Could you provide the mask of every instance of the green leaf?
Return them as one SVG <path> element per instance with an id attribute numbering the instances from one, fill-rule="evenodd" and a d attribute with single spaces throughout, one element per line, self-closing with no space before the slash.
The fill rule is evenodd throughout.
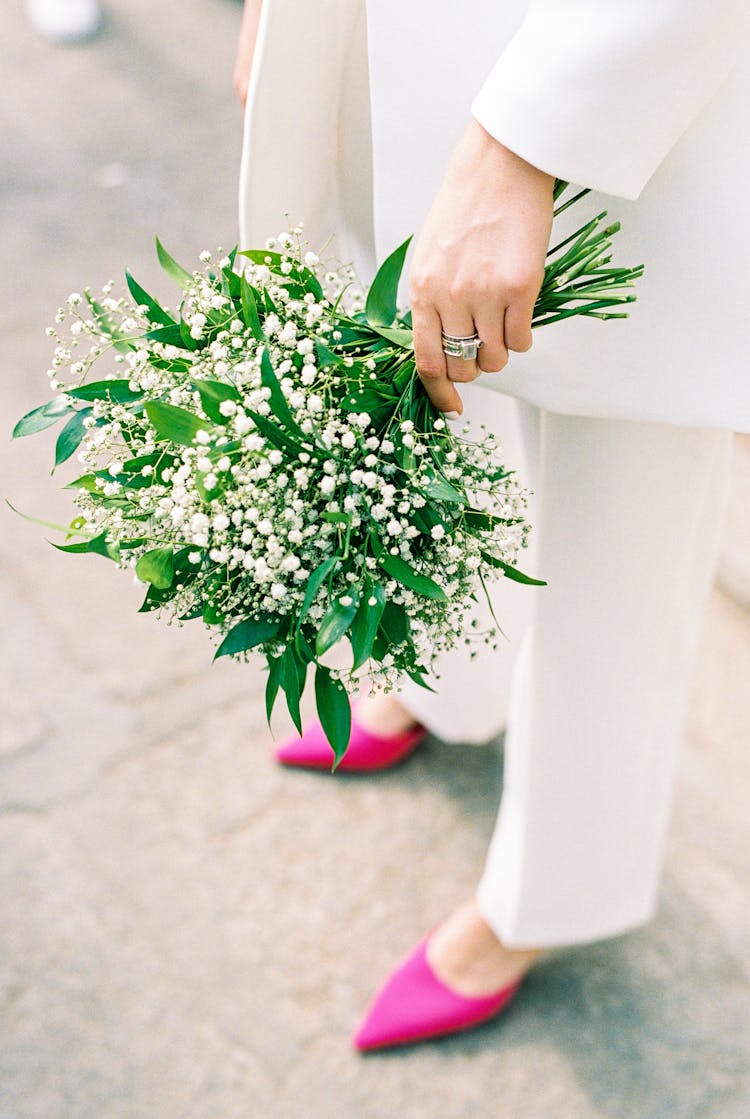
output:
<path id="1" fill-rule="evenodd" d="M 233 626 L 217 649 L 214 660 L 222 656 L 233 655 L 251 650 L 276 635 L 280 628 L 281 622 L 277 619 L 264 617 L 257 619 L 246 619 Z"/>
<path id="2" fill-rule="evenodd" d="M 466 496 L 462 493 L 454 486 L 441 474 L 436 473 L 426 481 L 422 482 L 420 487 L 423 494 L 435 500 L 461 504 L 466 504 Z"/>
<path id="3" fill-rule="evenodd" d="M 127 379 L 113 379 L 88 383 L 67 391 L 69 396 L 77 400 L 90 401 L 108 399 L 117 403 L 131 403 L 143 398 L 143 392 L 139 390 L 132 390 Z"/>
<path id="4" fill-rule="evenodd" d="M 196 606 L 184 614 L 180 615 L 179 620 L 185 622 L 192 620 L 195 620 L 202 617 L 202 610 L 201 606 Z"/>
<path id="5" fill-rule="evenodd" d="M 222 283 L 222 292 L 229 295 L 234 302 L 241 297 L 241 291 L 240 276 L 234 269 L 234 261 L 236 254 L 236 248 L 228 256 L 229 264 L 221 269 Z"/>
<path id="6" fill-rule="evenodd" d="M 340 365 L 342 362 L 342 358 L 331 350 L 319 340 L 314 343 L 317 360 L 320 366 L 323 369 Z"/>
<path id="7" fill-rule="evenodd" d="M 397 444 L 395 448 L 395 459 L 402 470 L 407 474 L 412 474 L 415 470 L 417 466 L 417 458 L 412 449 L 401 444 Z"/>
<path id="8" fill-rule="evenodd" d="M 135 348 L 132 342 L 126 339 L 110 314 L 91 296 L 90 292 L 85 290 L 84 294 L 102 334 L 111 339 L 116 349 L 122 353 L 127 353 Z"/>
<path id="9" fill-rule="evenodd" d="M 213 380 L 194 380 L 192 383 L 200 395 L 201 404 L 206 415 L 214 422 L 225 425 L 229 422 L 230 417 L 223 415 L 220 409 L 220 405 L 223 401 L 230 400 L 236 402 L 241 399 L 240 395 L 233 385 Z"/>
<path id="10" fill-rule="evenodd" d="M 126 551 L 130 549 L 140 547 L 144 544 L 149 542 L 149 537 L 134 537 L 126 541 L 119 542 L 119 548 Z"/>
<path id="11" fill-rule="evenodd" d="M 351 522 L 351 516 L 347 514 L 340 512 L 323 511 L 321 515 L 322 519 L 330 523 L 338 524 L 348 526 Z"/>
<path id="12" fill-rule="evenodd" d="M 297 619 L 297 626 L 298 630 L 311 605 L 314 601 L 323 582 L 339 561 L 337 557 L 329 557 L 320 564 L 312 573 L 308 579 L 304 597 Z"/>
<path id="13" fill-rule="evenodd" d="M 161 327 L 148 331 L 146 335 L 147 339 L 160 342 L 165 345 L 169 345 L 184 349 L 190 350 L 194 347 L 185 343 L 180 325 L 176 324 L 168 326 Z"/>
<path id="14" fill-rule="evenodd" d="M 376 326 L 371 323 L 371 329 L 378 335 L 392 342 L 401 348 L 409 350 L 413 349 L 413 334 L 412 330 L 401 327 L 386 327 Z"/>
<path id="15" fill-rule="evenodd" d="M 212 431 L 212 425 L 182 408 L 160 401 L 148 401 L 145 406 L 147 416 L 160 438 L 170 440 L 181 445 L 189 446 L 193 444 L 198 431 Z"/>
<path id="16" fill-rule="evenodd" d="M 157 369 L 162 369 L 175 374 L 181 374 L 189 372 L 192 366 L 192 363 L 189 357 L 180 357 L 166 358 L 158 355 L 151 349 L 149 353 L 149 365 Z M 172 329 L 170 328 L 158 328 L 161 329 Z"/>
<path id="17" fill-rule="evenodd" d="M 391 645 L 401 645 L 409 638 L 410 630 L 410 625 L 406 609 L 403 605 L 388 601 L 385 606 L 382 616 L 380 627 Z"/>
<path id="18" fill-rule="evenodd" d="M 196 351 L 202 344 L 201 340 L 193 338 L 191 332 L 191 327 L 185 321 L 181 321 L 179 327 L 182 340 L 182 347 L 190 351 Z"/>
<path id="19" fill-rule="evenodd" d="M 32 434 L 50 427 L 62 418 L 75 410 L 63 396 L 59 396 L 27 413 L 16 423 L 11 437 L 18 438 Z"/>
<path id="20" fill-rule="evenodd" d="M 92 412 L 92 408 L 87 408 L 74 412 L 60 432 L 55 446 L 55 466 L 59 465 L 68 459 L 76 451 L 83 439 L 87 429 L 84 425 L 84 421 Z"/>
<path id="21" fill-rule="evenodd" d="M 268 657 L 268 677 L 265 692 L 265 701 L 267 721 L 270 725 L 273 710 L 280 686 L 281 677 L 282 657 Z"/>
<path id="22" fill-rule="evenodd" d="M 344 755 L 348 746 L 351 732 L 351 708 L 349 698 L 344 687 L 340 681 L 332 677 L 330 671 L 322 665 L 316 667 L 315 680 L 316 708 L 323 730 L 334 753 L 333 770 L 337 767 Z"/>
<path id="23" fill-rule="evenodd" d="M 447 597 L 445 591 L 429 577 L 415 571 L 413 567 L 400 557 L 384 553 L 379 558 L 380 567 L 405 586 L 428 598 L 439 601 L 446 601 Z"/>
<path id="24" fill-rule="evenodd" d="M 137 305 L 146 307 L 146 314 L 150 322 L 166 325 L 175 324 L 175 318 L 169 313 L 150 295 L 138 283 L 126 267 L 125 272 L 127 285 L 134 300 Z"/>
<path id="25" fill-rule="evenodd" d="M 67 490 L 72 490 L 83 489 L 90 493 L 100 493 L 100 488 L 97 484 L 99 474 L 89 473 L 80 476 L 65 485 L 63 488 Z"/>
<path id="26" fill-rule="evenodd" d="M 259 317 L 254 293 L 252 288 L 243 274 L 240 278 L 241 290 L 241 302 L 243 318 L 246 326 L 250 328 L 254 336 L 260 341 L 264 341 L 264 335 Z"/>
<path id="27" fill-rule="evenodd" d="M 269 404 L 276 419 L 291 433 L 304 440 L 305 436 L 293 416 L 271 362 L 267 349 L 264 349 L 261 361 L 261 384 L 270 390 Z"/>
<path id="28" fill-rule="evenodd" d="M 248 259 L 255 264 L 266 264 L 271 271 L 284 275 L 281 272 L 282 256 L 279 252 L 262 249 L 251 249 L 247 250 L 239 251 L 237 255 Z"/>
<path id="29" fill-rule="evenodd" d="M 396 318 L 398 286 L 406 255 L 411 240 L 411 236 L 385 260 L 379 269 L 369 290 L 366 303 L 366 315 L 370 324 L 375 327 L 390 327 Z"/>
<path id="30" fill-rule="evenodd" d="M 174 578 L 174 550 L 172 545 L 154 548 L 142 555 L 137 562 L 135 569 L 136 576 L 143 582 L 148 582 L 160 590 L 166 590 L 172 585 Z"/>
<path id="31" fill-rule="evenodd" d="M 281 675 L 280 684 L 285 693 L 288 709 L 294 724 L 300 735 L 302 734 L 302 727 L 300 709 L 300 700 L 304 685 L 304 678 L 301 684 L 300 679 L 300 667 L 293 645 L 288 645 L 281 658 Z"/>
<path id="32" fill-rule="evenodd" d="M 143 601 L 138 611 L 140 613 L 152 612 L 157 610 L 173 599 L 177 593 L 176 588 L 170 588 L 161 590 L 150 584 Z"/>
<path id="33" fill-rule="evenodd" d="M 115 561 L 119 559 L 119 553 L 116 545 L 108 543 L 106 531 L 97 536 L 75 544 L 63 545 L 53 543 L 53 547 L 60 551 L 72 554 L 98 554 Z"/>
<path id="34" fill-rule="evenodd" d="M 247 414 L 254 422 L 258 430 L 264 438 L 274 446 L 295 458 L 304 445 L 289 435 L 280 427 L 261 414 L 247 409 Z"/>
<path id="35" fill-rule="evenodd" d="M 346 632 L 354 619 L 358 606 L 358 601 L 353 592 L 348 595 L 351 601 L 347 606 L 339 600 L 334 601 L 329 607 L 321 622 L 316 638 L 316 656 L 321 656 L 339 640 Z"/>
<path id="36" fill-rule="evenodd" d="M 280 278 L 280 282 L 292 290 L 297 286 L 296 281 L 300 281 L 304 291 L 312 292 L 318 300 L 322 299 L 324 294 L 318 278 L 312 270 L 299 263 L 291 252 L 283 254 L 269 250 L 251 250 L 240 251 L 238 255 L 246 258 L 257 264 L 264 264 Z M 282 265 L 286 259 L 292 262 L 292 273 L 287 274 L 282 271 Z"/>
<path id="37" fill-rule="evenodd" d="M 377 387 L 369 388 L 349 394 L 342 400 L 341 407 L 348 412 L 366 412 L 371 413 L 385 405 L 391 409 L 396 402 L 397 396 L 386 382 L 380 382 Z"/>
<path id="38" fill-rule="evenodd" d="M 424 672 L 419 665 L 412 668 L 407 668 L 406 670 L 407 674 L 416 684 L 424 689 L 436 694 L 436 690 L 426 683 L 424 676 Z"/>
<path id="39" fill-rule="evenodd" d="M 502 570 L 505 576 L 513 581 L 527 585 L 538 586 L 547 586 L 546 581 L 540 580 L 532 577 L 522 572 L 518 569 L 506 563 L 490 553 L 482 550 L 482 556 L 484 560 L 492 566 Z"/>
<path id="40" fill-rule="evenodd" d="M 140 455 L 125 461 L 122 465 L 122 469 L 123 473 L 134 475 L 140 474 L 143 467 L 149 465 L 155 468 L 155 473 L 151 476 L 152 480 L 157 480 L 162 471 L 168 467 L 173 467 L 177 461 L 176 457 L 166 454 L 164 451 L 160 450 L 146 454 Z M 161 471 L 156 470 L 160 465 Z"/>
<path id="41" fill-rule="evenodd" d="M 224 620 L 224 614 L 217 608 L 215 604 L 208 600 L 204 600 L 203 605 L 202 616 L 204 622 L 207 626 L 220 625 Z"/>
<path id="42" fill-rule="evenodd" d="M 158 237 L 156 237 L 156 246 L 158 259 L 164 271 L 185 291 L 195 283 L 194 278 L 180 265 L 179 265 L 163 246 Z"/>
<path id="43" fill-rule="evenodd" d="M 354 658 L 353 669 L 357 669 L 368 660 L 372 652 L 373 645 L 386 603 L 386 595 L 382 584 L 367 579 L 364 585 L 359 606 L 350 630 L 350 639 Z"/>
<path id="44" fill-rule="evenodd" d="M 463 514 L 463 518 L 465 525 L 476 528 L 485 529 L 489 530 L 499 524 L 507 525 L 520 523 L 522 518 L 506 518 L 500 517 L 482 510 L 468 509 Z"/>

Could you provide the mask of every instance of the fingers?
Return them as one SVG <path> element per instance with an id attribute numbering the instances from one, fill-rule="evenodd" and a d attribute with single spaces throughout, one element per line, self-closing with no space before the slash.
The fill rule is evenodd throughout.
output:
<path id="1" fill-rule="evenodd" d="M 504 331 L 504 308 L 500 302 L 484 300 L 477 308 L 475 315 L 476 331 L 483 342 L 478 354 L 478 364 L 480 372 L 500 372 L 508 362 L 508 351 L 505 340 Z"/>
<path id="2" fill-rule="evenodd" d="M 441 323 L 441 330 L 454 337 L 469 338 L 474 336 L 476 332 L 473 315 L 454 307 L 443 314 L 439 312 L 439 316 Z M 447 376 L 451 382 L 467 383 L 476 379 L 480 372 L 476 360 L 464 359 L 457 357 L 446 355 Z"/>
<path id="3" fill-rule="evenodd" d="M 412 319 L 415 357 L 418 374 L 430 399 L 440 411 L 462 413 L 463 407 L 460 396 L 448 377 L 446 357 L 442 350 L 441 331 L 442 327 L 440 317 L 436 309 L 428 304 L 423 304 L 412 300 Z"/>
<path id="4" fill-rule="evenodd" d="M 536 296 L 536 292 L 528 292 L 515 299 L 506 307 L 504 319 L 504 331 L 505 341 L 508 349 L 517 352 L 527 352 L 532 346 L 532 331 L 531 324 Z"/>
<path id="5" fill-rule="evenodd" d="M 509 351 L 526 352 L 532 345 L 531 323 L 536 297 L 536 287 L 520 283 L 516 286 L 499 284 L 491 295 L 485 286 L 480 293 L 465 292 L 463 298 L 453 298 L 444 312 L 430 297 L 420 298 L 416 292 L 412 296 L 412 308 L 415 357 L 419 375 L 433 403 L 443 411 L 462 411 L 461 401 L 451 384 L 472 382 L 481 374 L 499 372 L 508 364 Z M 442 330 L 455 337 L 466 338 L 477 334 L 482 342 L 476 361 L 445 355 L 442 348 Z"/>

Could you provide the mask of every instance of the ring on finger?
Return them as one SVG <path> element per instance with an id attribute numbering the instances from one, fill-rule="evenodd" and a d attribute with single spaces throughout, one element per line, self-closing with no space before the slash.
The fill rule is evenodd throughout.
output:
<path id="1" fill-rule="evenodd" d="M 484 344 L 478 334 L 470 336 L 453 336 L 441 330 L 442 347 L 443 351 L 447 356 L 459 358 L 463 360 L 476 360 L 479 348 Z"/>

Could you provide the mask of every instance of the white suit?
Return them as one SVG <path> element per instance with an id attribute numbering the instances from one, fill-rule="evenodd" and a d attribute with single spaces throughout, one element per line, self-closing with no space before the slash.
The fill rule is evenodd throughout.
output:
<path id="1" fill-rule="evenodd" d="M 461 653 L 445 660 L 438 698 L 409 686 L 402 695 L 416 716 L 445 737 L 475 739 L 499 729 L 507 714 L 506 783 L 498 824 L 479 892 L 481 911 L 507 945 L 568 943 L 614 934 L 647 920 L 655 905 L 675 756 L 699 615 L 714 560 L 728 473 L 729 429 L 750 430 L 750 377 L 745 353 L 750 225 L 739 185 L 750 170 L 747 136 L 748 68 L 750 16 L 743 0 L 478 0 L 403 4 L 387 0 L 265 0 L 248 104 L 240 195 L 242 242 L 255 245 L 284 226 L 283 212 L 303 221 L 313 245 L 337 232 L 339 252 L 369 277 L 374 261 L 420 225 L 471 111 L 491 134 L 543 170 L 602 191 L 566 219 L 607 208 L 624 223 L 616 244 L 617 259 L 648 268 L 631 319 L 625 324 L 570 320 L 538 332 L 531 353 L 514 356 L 504 374 L 484 376 L 464 393 L 466 407 L 497 427 L 508 454 L 534 488 L 535 563 L 550 585 L 540 591 L 498 587 L 496 607 L 514 646 L 526 630 L 522 651 L 467 662 Z M 512 396 L 521 400 L 519 445 Z"/>

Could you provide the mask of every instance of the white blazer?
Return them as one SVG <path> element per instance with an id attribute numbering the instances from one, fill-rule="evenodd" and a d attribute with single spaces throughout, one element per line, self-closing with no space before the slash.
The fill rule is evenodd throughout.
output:
<path id="1" fill-rule="evenodd" d="M 472 113 L 492 135 L 532 163 L 563 178 L 596 189 L 590 200 L 564 217 L 577 222 L 604 207 L 623 222 L 615 252 L 622 263 L 645 263 L 647 271 L 629 321 L 605 323 L 574 319 L 537 331 L 531 352 L 514 356 L 502 375 L 484 375 L 479 383 L 561 413 L 750 430 L 750 374 L 748 316 L 750 301 L 749 135 L 750 77 L 750 6 L 743 0 L 464 0 L 459 7 L 451 0 L 264 0 L 246 116 L 240 190 L 242 245 L 258 244 L 291 222 L 304 221 L 311 243 L 321 245 L 333 233 L 335 250 L 368 280 L 376 261 L 422 223 L 451 150 Z"/>

